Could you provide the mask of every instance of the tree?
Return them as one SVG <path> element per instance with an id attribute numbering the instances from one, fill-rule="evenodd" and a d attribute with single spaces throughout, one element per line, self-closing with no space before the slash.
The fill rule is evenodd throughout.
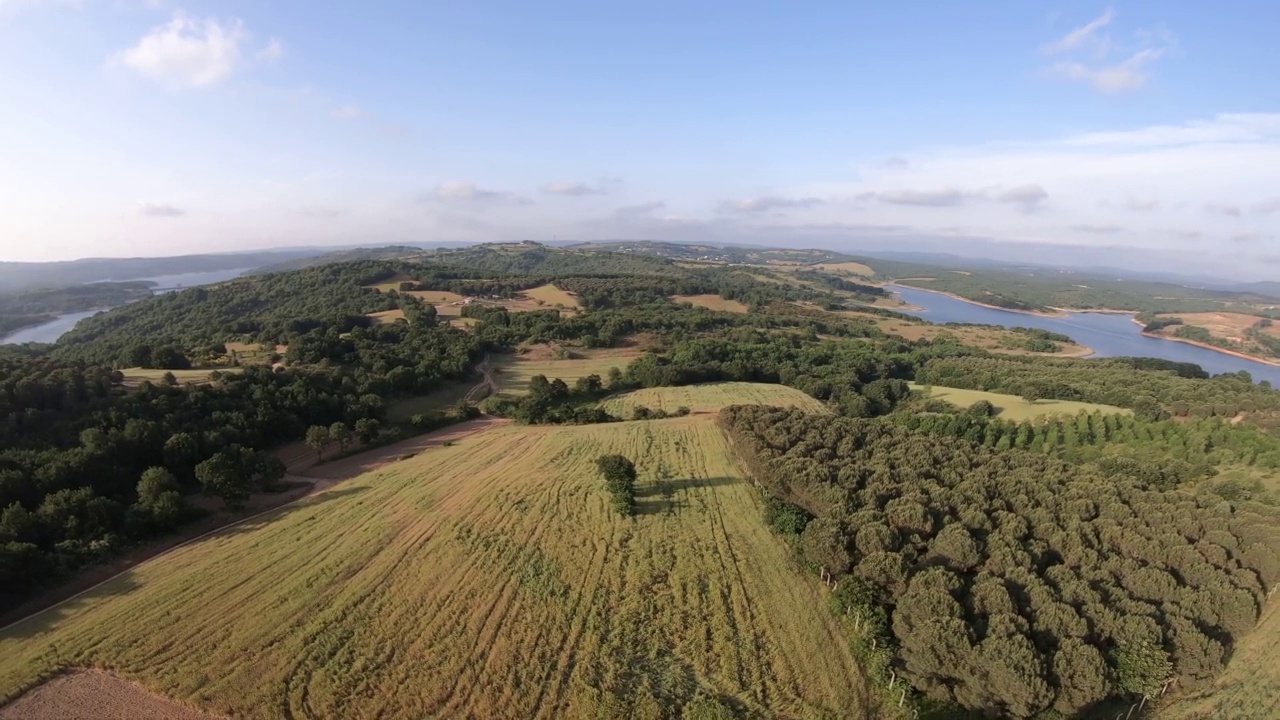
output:
<path id="1" fill-rule="evenodd" d="M 356 421 L 354 428 L 354 432 L 362 444 L 368 444 L 377 439 L 381 428 L 378 420 L 371 418 L 362 418 Z M 466 408 L 470 408 L 470 405 L 463 403 Z"/>
<path id="2" fill-rule="evenodd" d="M 263 491 L 272 492 L 276 490 L 287 473 L 287 469 L 283 461 L 278 457 L 268 452 L 257 453 L 256 468 L 262 487 Z"/>
<path id="3" fill-rule="evenodd" d="M 983 418 L 995 416 L 996 412 L 996 407 L 989 401 L 984 399 L 980 399 L 969 406 L 966 412 L 971 416 Z"/>
<path id="4" fill-rule="evenodd" d="M 251 484 L 248 469 L 243 467 L 238 456 L 240 448 L 234 445 L 234 450 L 230 449 L 218 452 L 195 467 L 195 475 L 209 493 L 222 498 L 228 509 L 237 510 L 243 508 L 250 495 Z"/>
<path id="5" fill-rule="evenodd" d="M 136 487 L 137 500 L 135 506 L 148 517 L 151 522 L 160 527 L 170 527 L 177 523 L 185 509 L 177 479 L 170 471 L 162 467 L 153 467 L 144 471 Z"/>
<path id="6" fill-rule="evenodd" d="M 1122 643 L 1112 650 L 1111 661 L 1116 673 L 1116 685 L 1120 690 L 1137 696 L 1150 697 L 1158 693 L 1171 674 L 1172 666 L 1164 650 L 1150 642 Z"/>
<path id="7" fill-rule="evenodd" d="M 596 463 L 599 471 L 605 481 L 606 488 L 611 497 L 611 505 L 619 514 L 628 515 L 634 514 L 635 506 L 635 496 L 634 483 L 637 475 L 633 462 L 624 456 L 616 454 L 598 456 Z"/>
<path id="8" fill-rule="evenodd" d="M 323 451 L 330 441 L 330 430 L 324 426 L 314 425 L 307 429 L 305 436 L 305 443 L 317 452 L 317 461 L 323 460 Z"/>
<path id="9" fill-rule="evenodd" d="M 329 429 L 329 435 L 332 440 L 338 443 L 340 452 L 345 452 L 352 439 L 353 435 L 351 431 L 345 423 L 340 421 L 332 424 Z"/>

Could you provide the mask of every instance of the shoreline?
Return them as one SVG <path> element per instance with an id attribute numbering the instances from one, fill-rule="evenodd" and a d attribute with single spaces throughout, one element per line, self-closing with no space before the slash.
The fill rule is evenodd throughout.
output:
<path id="1" fill-rule="evenodd" d="M 1055 307 L 1053 313 L 1039 311 L 1021 310 L 1003 307 L 981 302 L 960 296 L 946 291 L 919 287 L 910 285 L 903 285 L 902 287 L 941 295 L 974 305 L 994 310 L 1026 315 L 1051 318 L 1066 318 L 1070 315 Z M 895 280 L 889 284 L 896 284 Z"/>
<path id="2" fill-rule="evenodd" d="M 1224 348 L 1194 340 L 1169 336 L 1143 330 L 1139 334 L 1150 338 L 1182 343 L 1194 346 L 1270 366 L 1275 367 L 1280 367 L 1280 361 L 1264 358 L 1239 351 Z M 1144 325 L 1135 318 L 1131 321 L 1138 326 Z"/>

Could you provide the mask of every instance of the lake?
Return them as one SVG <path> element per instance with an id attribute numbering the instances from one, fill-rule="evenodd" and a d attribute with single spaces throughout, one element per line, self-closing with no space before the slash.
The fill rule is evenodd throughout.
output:
<path id="1" fill-rule="evenodd" d="M 90 311 L 66 314 L 44 324 L 25 328 L 0 339 L 0 344 L 52 343 L 69 331 L 81 320 L 101 311 Z M 254 268 L 240 268 L 238 269 L 136 278 L 130 278 L 129 281 L 149 281 L 155 283 L 154 292 L 161 293 L 174 291 L 196 286 L 226 281 L 241 275 Z"/>
<path id="2" fill-rule="evenodd" d="M 1139 325 L 1132 322 L 1133 314 L 1075 312 L 1063 317 L 1045 317 L 984 307 L 938 293 L 894 284 L 889 287 L 909 304 L 924 309 L 920 311 L 902 311 L 936 323 L 964 323 L 1039 328 L 1068 335 L 1076 342 L 1092 349 L 1095 357 L 1150 357 L 1197 364 L 1211 374 L 1233 373 L 1242 370 L 1248 371 L 1255 381 L 1266 380 L 1280 388 L 1280 367 L 1236 357 L 1184 343 L 1144 336 Z"/>

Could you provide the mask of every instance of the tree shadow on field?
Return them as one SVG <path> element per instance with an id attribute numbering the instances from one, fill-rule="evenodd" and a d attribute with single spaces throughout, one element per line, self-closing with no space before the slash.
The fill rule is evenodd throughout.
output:
<path id="1" fill-rule="evenodd" d="M 142 587 L 134 576 L 132 569 L 111 579 L 81 596 L 71 598 L 62 603 L 13 624 L 0 630 L 0 640 L 23 639 L 39 636 L 52 630 L 65 618 L 90 608 L 112 597 L 126 595 Z M 54 643 L 49 650 L 56 653 L 57 649 Z"/>
<path id="2" fill-rule="evenodd" d="M 636 494 L 637 499 L 635 515 L 673 514 L 691 503 L 682 495 L 690 490 L 728 486 L 743 483 L 743 478 L 728 476 L 703 478 L 659 479 L 655 482 L 645 484 Z"/>

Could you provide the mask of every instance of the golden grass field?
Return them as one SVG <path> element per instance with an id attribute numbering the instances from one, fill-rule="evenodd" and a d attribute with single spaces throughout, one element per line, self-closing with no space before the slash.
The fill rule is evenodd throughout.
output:
<path id="1" fill-rule="evenodd" d="M 713 294 L 704 294 L 700 295 L 675 295 L 671 297 L 672 301 L 678 303 L 686 303 L 716 311 L 723 311 L 744 314 L 749 311 L 748 306 L 736 300 L 728 300 Z"/>
<path id="2" fill-rule="evenodd" d="M 851 274 L 866 277 L 871 277 L 875 274 L 874 270 L 865 264 L 854 262 L 846 262 L 844 263 L 829 263 L 819 264 L 811 267 L 830 273 L 839 274 Z"/>
<path id="3" fill-rule="evenodd" d="M 1108 405 L 1074 401 L 1043 399 L 1030 403 L 1018 396 L 982 391 L 909 383 L 913 390 L 927 391 L 929 397 L 941 399 L 963 408 L 968 407 L 979 400 L 987 400 L 1000 411 L 997 416 L 1001 419 L 1018 421 L 1034 419 L 1051 415 L 1075 415 L 1082 410 L 1089 412 L 1100 411 L 1105 413 L 1132 414 L 1132 410 Z"/>
<path id="4" fill-rule="evenodd" d="M 374 319 L 377 324 L 390 324 L 396 322 L 405 318 L 404 310 L 399 309 L 370 313 L 367 316 Z"/>
<path id="5" fill-rule="evenodd" d="M 729 455 L 726 437 L 706 416 L 576 427 L 496 427 L 348 481 L 247 526 L 237 527 L 147 563 L 75 601 L 0 633 L 0 701 L 10 699 L 67 667 L 100 668 L 207 711 L 248 718 L 473 718 L 661 717 L 700 694 L 723 699 L 759 717 L 866 717 L 871 699 L 836 618 L 824 610 L 824 589 L 793 566 L 787 546 L 763 525 L 755 494 Z M 611 512 L 593 460 L 613 451 L 633 457 L 639 470 L 639 515 L 626 519 Z"/>
<path id="6" fill-rule="evenodd" d="M 425 414 L 443 411 L 461 401 L 475 386 L 475 381 L 462 381 L 451 383 L 429 394 L 416 397 L 393 401 L 387 404 L 387 419 L 394 422 L 400 422 L 408 420 L 417 414 Z"/>
<path id="7" fill-rule="evenodd" d="M 716 411 L 733 404 L 755 404 L 785 407 L 797 407 L 813 412 L 828 412 L 827 408 L 818 400 L 796 389 L 782 385 L 742 382 L 723 382 L 681 387 L 665 387 L 641 389 L 605 399 L 601 404 L 604 409 L 612 414 L 623 417 L 630 417 L 637 405 L 671 413 L 683 406 L 694 412 Z"/>
<path id="8" fill-rule="evenodd" d="M 559 378 L 572 385 L 578 378 L 597 373 L 604 379 L 612 366 L 624 371 L 628 364 L 642 354 L 640 350 L 633 348 L 612 348 L 592 350 L 578 350 L 574 353 L 585 356 L 565 359 L 503 355 L 493 355 L 494 379 L 501 389 L 501 394 L 509 396 L 523 394 L 531 378 L 540 373 L 550 379 Z"/>
<path id="9" fill-rule="evenodd" d="M 1236 342 L 1244 342 L 1246 332 L 1263 318 L 1257 316 L 1240 313 L 1222 312 L 1204 312 L 1202 313 L 1165 313 L 1159 317 L 1177 317 L 1182 319 L 1184 324 L 1202 327 L 1209 331 L 1211 335 Z M 1280 337 L 1280 328 L 1273 324 L 1271 327 L 1263 328 L 1260 332 L 1273 337 Z M 1173 335 L 1179 327 L 1171 326 L 1160 330 L 1161 334 Z"/>
<path id="10" fill-rule="evenodd" d="M 558 288 L 553 284 L 547 284 L 523 292 L 523 294 L 532 300 L 542 302 L 548 306 L 554 307 L 561 304 L 566 308 L 577 309 L 581 307 L 576 297 L 572 294 Z"/>
<path id="11" fill-rule="evenodd" d="M 214 372 L 229 373 L 240 373 L 242 368 L 232 367 L 204 368 L 196 369 L 172 370 L 146 368 L 122 368 L 124 386 L 137 386 L 144 380 L 148 380 L 155 384 L 161 383 L 166 373 L 172 373 L 180 384 L 191 383 L 205 383 L 210 381 L 210 374 Z"/>

